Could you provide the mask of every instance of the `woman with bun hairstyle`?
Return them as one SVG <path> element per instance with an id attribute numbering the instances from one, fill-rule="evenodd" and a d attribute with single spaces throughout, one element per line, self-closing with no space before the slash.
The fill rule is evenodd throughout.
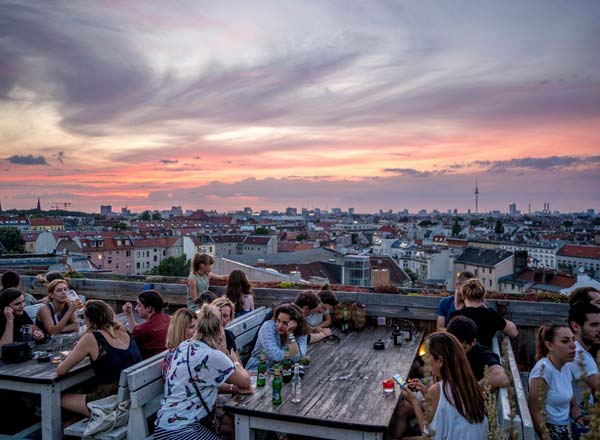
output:
<path id="1" fill-rule="evenodd" d="M 491 349 L 492 345 L 492 339 L 498 330 L 512 338 L 516 338 L 518 334 L 517 326 L 510 321 L 503 318 L 499 313 L 485 305 L 484 300 L 486 292 L 485 288 L 479 279 L 470 279 L 463 284 L 461 292 L 464 299 L 464 307 L 452 313 L 451 318 L 455 316 L 462 315 L 466 316 L 474 321 L 478 327 L 477 341 L 481 344 Z"/>
<path id="2" fill-rule="evenodd" d="M 194 338 L 182 342 L 176 350 L 166 376 L 164 394 L 155 424 L 154 440 L 185 440 L 194 438 L 216 440 L 220 438 L 218 434 L 211 431 L 202 422 L 212 411 L 215 405 L 219 388 L 224 382 L 228 382 L 232 388 L 250 389 L 250 377 L 240 363 L 231 359 L 218 348 L 223 337 L 223 331 L 221 323 L 221 314 L 218 308 L 209 304 L 204 304 L 199 310 L 197 332 Z"/>

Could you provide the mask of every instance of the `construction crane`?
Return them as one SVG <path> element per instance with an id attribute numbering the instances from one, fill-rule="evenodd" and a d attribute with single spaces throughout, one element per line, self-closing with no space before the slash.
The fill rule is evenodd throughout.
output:
<path id="1" fill-rule="evenodd" d="M 57 211 L 62 207 L 63 210 L 66 210 L 71 204 L 71 202 L 55 202 L 52 204 L 52 208 Z"/>

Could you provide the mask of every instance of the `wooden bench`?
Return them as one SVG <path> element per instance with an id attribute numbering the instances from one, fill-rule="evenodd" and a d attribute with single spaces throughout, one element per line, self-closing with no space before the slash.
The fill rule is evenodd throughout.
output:
<path id="1" fill-rule="evenodd" d="M 236 338 L 236 343 L 240 356 L 248 356 L 253 347 L 251 345 L 265 318 L 271 310 L 265 307 L 260 307 L 250 312 L 237 318 L 228 325 L 227 329 L 231 331 Z"/>
<path id="2" fill-rule="evenodd" d="M 158 411 L 163 393 L 163 383 L 161 371 L 161 364 L 165 353 L 160 353 L 122 371 L 119 382 L 118 403 L 130 400 L 130 413 L 128 423 L 111 431 L 97 434 L 92 438 L 101 440 L 142 439 L 151 438 L 146 419 Z M 75 437 L 82 437 L 89 419 L 86 418 L 66 428 L 63 434 Z"/>
<path id="3" fill-rule="evenodd" d="M 127 376 L 127 380 L 130 396 L 130 413 L 127 428 L 127 439 L 131 440 L 152 439 L 148 425 L 148 418 L 154 415 L 160 408 L 160 403 L 164 393 L 164 383 L 161 366 L 165 353 L 161 353 L 143 362 L 144 366 L 139 364 L 128 368 L 124 372 Z"/>

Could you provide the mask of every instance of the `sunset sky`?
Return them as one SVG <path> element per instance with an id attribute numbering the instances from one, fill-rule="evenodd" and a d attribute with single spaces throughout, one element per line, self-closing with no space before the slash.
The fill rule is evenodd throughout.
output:
<path id="1" fill-rule="evenodd" d="M 357 212 L 373 212 L 382 209 L 474 209 L 475 178 L 479 179 L 480 211 L 505 210 L 514 201 L 519 209 L 542 209 L 544 201 L 560 211 L 600 210 L 600 1 L 445 1 L 433 0 L 397 1 L 158 1 L 0 1 L 0 202 L 3 208 L 33 208 L 40 196 L 44 210 L 57 202 L 71 202 L 70 209 L 98 212 L 100 204 L 111 204 L 116 211 L 127 204 L 133 211 L 168 208 L 233 210 L 249 206 L 260 209 L 355 207 Z"/>

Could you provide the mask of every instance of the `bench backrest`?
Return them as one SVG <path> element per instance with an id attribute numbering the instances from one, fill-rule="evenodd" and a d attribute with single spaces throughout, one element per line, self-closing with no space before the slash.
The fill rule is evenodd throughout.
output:
<path id="1" fill-rule="evenodd" d="M 149 436 L 149 432 L 147 418 L 156 413 L 160 407 L 160 402 L 164 392 L 164 381 L 162 375 L 162 361 L 164 357 L 164 353 L 160 353 L 135 365 L 123 371 L 127 378 L 127 384 L 129 391 L 129 397 L 131 402 L 127 436 L 128 440 L 133 440 L 144 439 Z"/>
<path id="2" fill-rule="evenodd" d="M 243 353 L 251 351 L 252 347 L 250 347 L 263 321 L 270 311 L 270 309 L 263 307 L 261 307 L 249 313 L 238 318 L 228 325 L 227 329 L 233 332 L 233 333 L 236 338 L 236 344 L 239 352 Z"/>
<path id="3" fill-rule="evenodd" d="M 39 310 L 42 305 L 40 302 L 39 304 L 35 304 L 28 306 L 25 307 L 24 310 L 31 319 L 31 320 L 35 322 L 36 317 Z"/>

